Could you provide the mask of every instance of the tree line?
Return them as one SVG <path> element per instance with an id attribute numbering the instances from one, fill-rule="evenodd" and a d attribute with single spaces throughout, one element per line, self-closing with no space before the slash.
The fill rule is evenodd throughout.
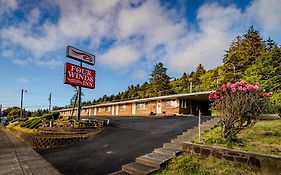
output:
<path id="1" fill-rule="evenodd" d="M 233 40 L 231 41 L 228 49 L 223 57 L 223 64 L 210 70 L 206 70 L 202 64 L 198 65 L 195 70 L 188 73 L 184 72 L 181 77 L 172 79 L 167 73 L 167 68 L 164 67 L 163 63 L 156 63 L 153 68 L 148 81 L 143 83 L 144 84 L 131 85 L 125 90 L 116 94 L 106 95 L 92 101 L 86 101 L 82 102 L 82 105 L 91 105 L 106 102 L 110 102 L 151 97 L 174 94 L 185 93 L 189 93 L 192 85 L 192 92 L 212 90 L 224 83 L 229 82 L 233 83 L 240 80 L 245 80 L 249 83 L 255 84 L 254 83 L 259 82 L 261 87 L 267 91 L 272 91 L 273 95 L 272 100 L 277 107 L 281 110 L 281 77 L 280 79 L 281 71 L 281 48 L 270 38 L 264 40 L 259 32 L 252 26 L 242 36 L 238 36 Z M 73 97 L 70 104 L 65 107 L 69 107 L 73 105 Z"/>

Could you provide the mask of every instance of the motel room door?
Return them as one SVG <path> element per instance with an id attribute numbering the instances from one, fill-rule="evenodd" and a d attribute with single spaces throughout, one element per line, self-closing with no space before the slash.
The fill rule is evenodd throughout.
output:
<path id="1" fill-rule="evenodd" d="M 132 115 L 136 115 L 136 103 L 133 103 L 132 106 Z"/>
<path id="2" fill-rule="evenodd" d="M 161 114 L 162 112 L 162 106 L 161 101 L 157 101 L 156 104 L 156 114 Z"/>
<path id="3" fill-rule="evenodd" d="M 115 115 L 115 107 L 116 106 L 112 105 L 112 109 L 111 114 L 112 116 Z"/>

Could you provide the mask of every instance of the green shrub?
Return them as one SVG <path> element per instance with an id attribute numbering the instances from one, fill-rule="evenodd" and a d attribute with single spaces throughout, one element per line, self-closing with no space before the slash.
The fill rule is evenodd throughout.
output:
<path id="1" fill-rule="evenodd" d="M 59 112 L 55 112 L 48 114 L 44 114 L 40 117 L 46 119 L 47 120 L 51 120 L 52 119 L 56 120 L 59 116 L 60 115 Z"/>
<path id="2" fill-rule="evenodd" d="M 42 119 L 38 117 L 34 118 L 30 118 L 29 120 L 25 121 L 19 125 L 22 127 L 33 129 L 34 128 L 38 128 L 42 122 Z"/>
<path id="3" fill-rule="evenodd" d="M 36 119 L 34 119 L 27 128 L 34 129 L 34 128 L 38 128 L 42 122 L 42 119 L 40 118 Z"/>
<path id="4" fill-rule="evenodd" d="M 254 125 L 261 115 L 267 112 L 269 101 L 269 97 L 272 97 L 272 92 L 265 93 L 261 88 L 260 90 L 259 84 L 251 85 L 244 81 L 240 81 L 233 84 L 229 83 L 229 82 L 223 85 L 216 91 L 212 91 L 209 96 L 209 99 L 213 101 L 212 108 L 218 110 L 221 120 L 223 124 L 223 128 L 222 137 L 226 140 L 231 141 L 235 141 L 237 138 L 237 134 L 241 131 Z"/>
<path id="5" fill-rule="evenodd" d="M 21 123 L 20 125 L 21 127 L 25 127 L 31 123 L 33 119 L 28 119 L 30 120 L 27 120 Z"/>
<path id="6" fill-rule="evenodd" d="M 48 120 L 51 120 L 53 116 L 51 115 L 53 114 L 42 114 L 44 115 L 40 116 L 40 118 Z"/>

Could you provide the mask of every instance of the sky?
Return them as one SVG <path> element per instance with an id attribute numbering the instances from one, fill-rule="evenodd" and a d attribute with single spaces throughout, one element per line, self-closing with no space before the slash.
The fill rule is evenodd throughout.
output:
<path id="1" fill-rule="evenodd" d="M 65 62 L 78 64 L 78 62 L 66 57 L 66 47 L 70 45 L 97 56 L 95 66 L 85 65 L 85 67 L 96 70 L 96 89 L 83 89 L 83 102 L 101 97 L 105 94 L 110 95 L 124 90 L 130 85 L 142 84 L 149 79 L 149 75 L 157 62 L 162 62 L 168 69 L 168 74 L 172 77 L 180 77 L 183 72 L 191 72 L 201 63 L 207 69 L 215 68 L 222 63 L 222 58 L 230 43 L 236 36 L 244 34 L 249 27 L 253 25 L 262 35 L 265 39 L 269 37 L 279 44 L 281 43 L 281 0 L 163 0 L 56 0 L 0 0 L 0 103 L 5 108 L 13 106 L 20 106 L 21 89 L 28 90 L 24 95 L 24 109 L 31 110 L 48 107 L 48 95 L 52 92 L 52 106 L 67 106 L 74 93 L 74 88 L 63 83 Z"/>

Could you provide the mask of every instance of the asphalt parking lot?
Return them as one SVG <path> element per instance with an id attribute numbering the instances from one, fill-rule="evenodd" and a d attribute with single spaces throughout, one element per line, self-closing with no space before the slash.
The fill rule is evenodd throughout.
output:
<path id="1" fill-rule="evenodd" d="M 161 147 L 164 143 L 168 142 L 182 132 L 192 128 L 198 124 L 198 117 L 122 117 L 108 117 L 110 120 L 110 126 L 107 126 L 104 131 L 94 138 L 81 143 L 60 148 L 52 149 L 43 151 L 39 151 L 39 154 L 48 161 L 63 174 L 72 175 L 92 174 L 101 175 L 111 173 L 120 169 L 122 165 L 134 161 L 135 158 L 141 155 L 151 152 L 156 148 Z M 202 121 L 205 121 L 211 117 L 202 117 Z"/>

